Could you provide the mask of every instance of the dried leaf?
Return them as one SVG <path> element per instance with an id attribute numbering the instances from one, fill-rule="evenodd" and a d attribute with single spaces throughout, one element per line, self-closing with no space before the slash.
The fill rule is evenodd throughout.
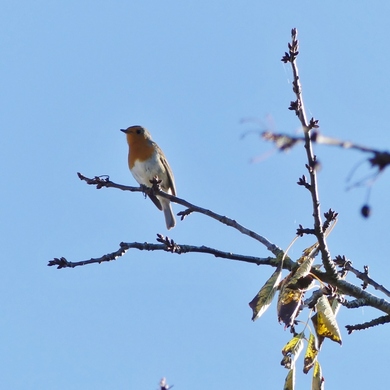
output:
<path id="1" fill-rule="evenodd" d="M 319 246 L 318 242 L 316 242 L 316 243 L 309 247 L 304 250 L 303 251 L 303 256 L 300 258 L 307 257 L 313 257 L 313 258 L 317 255 Z M 300 260 L 298 260 L 298 263 L 300 263 Z"/>
<path id="2" fill-rule="evenodd" d="M 281 275 L 281 270 L 277 269 L 267 281 L 257 294 L 249 304 L 253 311 L 252 321 L 255 321 L 267 310 L 270 305 L 278 287 L 280 281 Z"/>
<path id="3" fill-rule="evenodd" d="M 303 349 L 303 345 L 304 333 L 302 332 L 295 336 L 283 347 L 282 352 L 285 358 L 284 357 L 281 363 L 286 368 L 290 369 L 294 367 L 294 364 Z"/>
<path id="4" fill-rule="evenodd" d="M 283 347 L 282 352 L 283 355 L 293 354 L 297 354 L 298 353 L 302 350 L 304 334 L 303 331 L 295 336 Z"/>
<path id="5" fill-rule="evenodd" d="M 305 292 L 309 287 L 313 279 L 310 273 L 314 259 L 313 253 L 316 249 L 316 245 L 306 249 L 303 255 L 298 262 L 300 264 L 298 268 L 287 276 L 281 284 L 282 285 L 278 300 L 278 320 L 284 322 L 286 327 L 293 326 L 303 297 Z"/>
<path id="6" fill-rule="evenodd" d="M 298 313 L 302 298 L 304 293 L 298 289 L 294 289 L 284 286 L 279 293 L 277 309 L 279 322 L 283 322 L 286 327 L 293 326 Z"/>
<path id="7" fill-rule="evenodd" d="M 316 338 L 313 333 L 310 333 L 310 334 L 307 347 L 305 354 L 304 361 L 304 366 L 303 371 L 306 375 L 308 372 L 313 366 L 315 364 L 318 353 L 317 341 Z"/>
<path id="8" fill-rule="evenodd" d="M 314 261 L 314 257 L 307 256 L 303 256 L 297 261 L 300 265 L 297 269 L 294 275 L 294 278 L 298 279 L 302 277 L 304 277 L 308 275 L 311 269 L 312 265 Z"/>
<path id="9" fill-rule="evenodd" d="M 310 274 L 311 268 L 314 261 L 314 257 L 302 256 L 298 261 L 300 265 L 293 274 L 292 274 L 287 286 L 291 288 L 297 288 L 306 291 L 309 286 L 313 280 L 312 276 L 308 274 Z"/>
<path id="10" fill-rule="evenodd" d="M 281 365 L 288 369 L 291 369 L 292 365 L 292 361 L 291 356 L 285 356 L 282 358 Z"/>
<path id="11" fill-rule="evenodd" d="M 294 390 L 295 386 L 295 374 L 294 369 L 290 369 L 288 373 L 285 380 L 284 386 L 284 390 Z"/>
<path id="12" fill-rule="evenodd" d="M 336 317 L 326 296 L 321 296 L 317 302 L 316 307 L 317 312 L 316 325 L 313 320 L 315 326 L 317 334 L 320 336 L 328 338 L 340 344 L 342 344 L 341 336 L 339 328 L 337 324 Z"/>
<path id="13" fill-rule="evenodd" d="M 319 364 L 317 360 L 314 365 L 313 375 L 312 380 L 312 390 L 324 390 L 324 379 L 322 375 L 322 372 L 320 364 Z"/>

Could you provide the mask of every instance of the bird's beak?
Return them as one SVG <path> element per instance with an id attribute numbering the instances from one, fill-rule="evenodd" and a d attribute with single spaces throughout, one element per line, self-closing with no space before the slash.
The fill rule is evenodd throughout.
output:
<path id="1" fill-rule="evenodd" d="M 125 129 L 121 129 L 119 130 L 125 133 L 127 133 L 127 130 Z"/>

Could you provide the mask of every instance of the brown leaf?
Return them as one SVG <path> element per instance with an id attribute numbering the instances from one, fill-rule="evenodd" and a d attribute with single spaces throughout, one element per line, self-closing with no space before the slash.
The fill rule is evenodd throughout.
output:
<path id="1" fill-rule="evenodd" d="M 293 326 L 298 313 L 302 298 L 304 293 L 299 290 L 290 288 L 286 286 L 281 289 L 279 294 L 278 301 L 277 309 L 278 315 L 278 321 L 284 323 L 286 327 Z"/>

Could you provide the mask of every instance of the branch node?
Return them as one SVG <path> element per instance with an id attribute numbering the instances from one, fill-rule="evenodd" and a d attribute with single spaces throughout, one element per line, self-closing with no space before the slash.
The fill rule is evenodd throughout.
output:
<path id="1" fill-rule="evenodd" d="M 294 101 L 292 101 L 291 100 L 290 105 L 288 109 L 295 112 L 297 116 L 298 115 L 299 115 L 300 104 L 298 100 Z M 293 88 L 295 88 L 294 86 Z"/>
<path id="2" fill-rule="evenodd" d="M 338 213 L 330 209 L 329 210 L 329 211 L 324 213 L 325 221 L 323 225 L 323 232 L 325 232 L 329 227 L 331 223 L 337 219 L 338 215 Z"/>
<path id="3" fill-rule="evenodd" d="M 157 242 L 159 242 L 165 245 L 165 250 L 168 252 L 180 254 L 182 253 L 181 248 L 178 244 L 175 243 L 173 239 L 169 239 L 169 237 L 164 237 L 163 235 L 159 234 L 157 234 Z"/>
<path id="4" fill-rule="evenodd" d="M 309 173 L 312 174 L 313 172 L 313 168 L 307 164 L 305 164 L 305 166 Z"/>
<path id="5" fill-rule="evenodd" d="M 377 166 L 379 170 L 380 171 L 381 171 L 388 165 L 390 165 L 390 153 L 386 152 L 382 152 L 376 151 L 374 153 L 374 157 L 370 158 L 369 161 L 370 162 L 372 166 Z"/>
<path id="6" fill-rule="evenodd" d="M 345 278 L 345 277 L 352 266 L 352 262 L 343 255 L 344 256 L 338 255 L 337 255 L 334 260 L 333 260 L 336 265 L 342 269 L 339 271 L 340 275 L 341 278 Z"/>
<path id="7" fill-rule="evenodd" d="M 368 265 L 364 265 L 363 270 L 364 268 L 364 273 L 368 278 L 369 276 L 369 267 Z M 366 280 L 361 284 L 363 290 L 365 290 L 368 286 L 368 284 Z"/>
<path id="8" fill-rule="evenodd" d="M 311 129 L 315 129 L 319 128 L 319 124 L 318 126 L 319 120 L 317 120 L 312 117 L 309 122 L 309 126 L 308 126 L 311 131 Z M 317 135 L 316 131 L 314 134 L 311 135 L 311 139 L 314 143 L 315 141 L 316 135 L 315 137 L 315 138 L 313 138 L 315 133 L 316 134 Z"/>
<path id="9" fill-rule="evenodd" d="M 298 179 L 298 180 L 297 184 L 301 186 L 304 186 L 306 189 L 311 190 L 311 185 L 308 183 L 306 178 L 305 175 L 302 175 L 302 177 Z"/>
<path id="10" fill-rule="evenodd" d="M 109 175 L 104 175 L 96 176 L 92 179 L 88 178 L 81 174 L 82 173 L 77 172 L 77 174 L 80 180 L 83 180 L 87 182 L 87 184 L 92 185 L 96 185 L 96 188 L 99 189 L 106 186 L 106 182 L 107 184 L 110 180 Z"/>
<path id="11" fill-rule="evenodd" d="M 189 215 L 193 212 L 194 212 L 194 210 L 190 208 L 187 208 L 187 209 L 176 214 L 182 219 L 180 220 L 183 220 Z"/>
<path id="12" fill-rule="evenodd" d="M 300 223 L 298 230 L 297 228 L 296 234 L 301 237 L 303 237 L 304 234 L 308 234 L 315 235 L 315 231 L 314 229 L 304 228 Z"/>
<path id="13" fill-rule="evenodd" d="M 149 181 L 152 185 L 151 189 L 155 192 L 160 192 L 161 190 L 161 186 L 162 180 L 158 179 L 158 177 L 156 176 L 151 180 Z M 147 186 L 146 188 L 148 188 Z"/>
<path id="14" fill-rule="evenodd" d="M 54 259 L 49 261 L 48 266 L 57 266 L 57 269 L 66 268 L 73 268 L 72 263 L 66 260 L 66 258 L 62 257 L 60 258 L 54 258 Z"/>

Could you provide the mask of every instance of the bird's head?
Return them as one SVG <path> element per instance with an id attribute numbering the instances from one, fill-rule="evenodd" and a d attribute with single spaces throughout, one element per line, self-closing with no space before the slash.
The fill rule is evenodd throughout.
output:
<path id="1" fill-rule="evenodd" d="M 135 126 L 131 126 L 126 129 L 121 129 L 121 131 L 125 133 L 127 138 L 128 143 L 134 142 L 135 141 L 144 139 L 151 140 L 151 136 L 149 132 L 144 127 L 137 125 L 133 125 Z"/>

